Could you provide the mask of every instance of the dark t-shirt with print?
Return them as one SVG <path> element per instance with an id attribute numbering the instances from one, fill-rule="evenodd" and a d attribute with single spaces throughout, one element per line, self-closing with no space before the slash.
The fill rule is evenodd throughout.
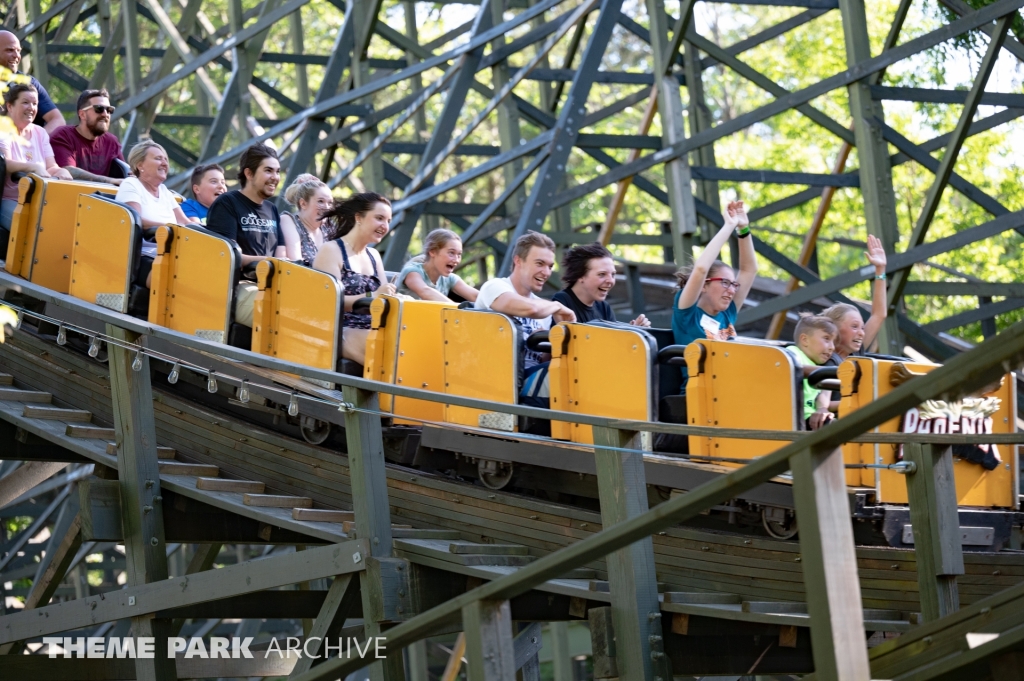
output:
<path id="1" fill-rule="evenodd" d="M 552 299 L 563 304 L 575 313 L 577 323 L 588 323 L 596 320 L 613 322 L 617 321 L 611 306 L 605 301 L 595 300 L 592 306 L 585 305 L 570 288 L 557 292 Z"/>
<path id="2" fill-rule="evenodd" d="M 285 244 L 280 227 L 280 217 L 277 207 L 269 200 L 257 205 L 238 190 L 234 190 L 220 195 L 209 208 L 206 226 L 209 230 L 236 242 L 244 255 L 257 256 L 273 256 L 276 246 Z"/>

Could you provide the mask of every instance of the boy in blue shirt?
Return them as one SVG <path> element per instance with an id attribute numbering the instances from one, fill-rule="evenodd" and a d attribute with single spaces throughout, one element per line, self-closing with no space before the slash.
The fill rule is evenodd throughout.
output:
<path id="1" fill-rule="evenodd" d="M 194 198 L 185 200 L 181 206 L 185 215 L 205 225 L 209 208 L 216 199 L 227 191 L 223 168 L 217 164 L 199 165 L 192 172 L 191 187 Z"/>

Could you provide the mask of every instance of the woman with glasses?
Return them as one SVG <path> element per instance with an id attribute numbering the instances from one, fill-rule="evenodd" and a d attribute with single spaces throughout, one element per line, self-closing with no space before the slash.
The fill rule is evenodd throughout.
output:
<path id="1" fill-rule="evenodd" d="M 674 298 L 672 325 L 675 344 L 687 345 L 701 338 L 725 340 L 735 335 L 734 321 L 753 284 L 757 270 L 755 250 L 751 239 L 746 209 L 742 201 L 735 201 L 728 204 L 724 217 L 724 224 L 691 267 L 680 270 L 676 275 L 680 287 Z M 717 259 L 722 248 L 735 230 L 738 239 L 739 247 L 739 272 Z M 684 392 L 687 373 L 683 368 Z"/>

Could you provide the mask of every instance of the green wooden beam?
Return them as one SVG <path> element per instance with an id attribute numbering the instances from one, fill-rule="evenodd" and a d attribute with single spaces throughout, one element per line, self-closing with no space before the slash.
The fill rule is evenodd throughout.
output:
<path id="1" fill-rule="evenodd" d="M 606 558 L 616 640 L 617 662 L 620 674 L 625 678 L 649 681 L 672 678 L 671 664 L 664 652 L 662 627 L 652 540 L 646 537 L 627 547 L 610 554 Z M 602 526 L 608 528 L 641 515 L 648 510 L 647 487 L 639 432 L 594 428 L 594 437 Z M 622 448 L 638 450 L 624 453 Z"/>
<path id="2" fill-rule="evenodd" d="M 50 605 L 32 612 L 20 612 L 0 618 L 0 643 L 47 635 L 129 617 L 141 619 L 152 613 L 221 599 L 335 575 L 345 575 L 364 570 L 366 557 L 369 553 L 369 542 L 361 539 L 246 562 L 217 569 L 126 588 L 115 592 Z"/>
<path id="3" fill-rule="evenodd" d="M 506 600 L 476 600 L 467 604 L 462 611 L 469 679 L 486 679 L 490 681 L 516 681 L 516 671 L 510 603 Z"/>
<path id="4" fill-rule="evenodd" d="M 670 38 L 664 0 L 646 0 L 647 13 L 650 18 L 650 43 L 655 59 L 654 70 L 657 75 L 657 104 L 664 146 L 669 147 L 685 143 L 687 136 L 683 116 L 684 110 L 678 82 L 670 73 L 687 28 L 692 20 L 694 0 L 683 0 L 681 13 Z M 688 158 L 683 154 L 667 160 L 665 167 L 665 183 L 671 210 L 671 221 L 672 251 L 677 265 L 684 266 L 691 256 L 694 236 L 699 229 L 692 187 L 693 180 Z"/>
<path id="5" fill-rule="evenodd" d="M 108 347 L 111 392 L 117 448 L 118 480 L 120 486 L 121 518 L 124 535 L 127 584 L 131 587 L 141 587 L 168 579 L 156 432 L 149 358 L 112 343 Z M 167 642 L 172 624 L 170 620 L 142 616 L 132 610 L 121 610 L 120 617 L 131 615 L 134 636 L 155 637 L 155 653 L 153 658 L 136 658 L 136 678 L 159 681 L 176 681 L 174 662 L 167 657 Z M 140 341 L 139 335 L 108 324 L 105 330 L 108 336 L 123 343 L 134 344 Z"/>
<path id="6" fill-rule="evenodd" d="M 935 173 L 935 177 L 925 196 L 925 201 L 907 244 L 906 251 L 923 244 L 964 143 L 985 89 L 988 80 L 999 54 L 1011 21 L 1018 15 L 1014 11 L 997 20 L 995 31 L 966 100 L 955 128 L 946 147 L 941 163 Z M 888 289 L 888 302 L 890 314 L 895 312 L 910 274 L 909 268 L 895 272 Z"/>
<path id="7" fill-rule="evenodd" d="M 959 525 L 959 517 L 951 447 L 916 444 L 904 445 L 904 458 L 916 465 L 916 471 L 907 474 L 907 486 L 913 532 L 922 615 L 925 621 L 933 621 L 959 610 L 959 598 L 956 577 L 965 573 Z"/>
<path id="8" fill-rule="evenodd" d="M 841 448 L 816 447 L 803 450 L 791 460 L 804 582 L 813 633 L 812 644 L 816 672 L 822 680 L 838 681 L 870 678 L 857 559 L 847 493 L 843 454 Z"/>
<path id="9" fill-rule="evenodd" d="M 346 401 L 355 407 L 346 413 L 345 428 L 355 524 L 358 538 L 369 542 L 369 554 L 366 559 L 372 563 L 360 586 L 365 633 L 369 639 L 383 634 L 383 622 L 396 616 L 389 606 L 400 587 L 396 584 L 393 590 L 386 587 L 384 576 L 395 577 L 399 571 L 408 579 L 408 569 L 399 570 L 399 562 L 392 558 L 393 543 L 384 454 L 377 394 L 345 386 L 343 390 Z M 371 666 L 371 678 L 375 681 L 387 679 L 400 679 L 402 675 L 402 656 L 389 655 L 388 659 Z M 408 595 L 410 588 L 406 585 L 403 592 Z"/>

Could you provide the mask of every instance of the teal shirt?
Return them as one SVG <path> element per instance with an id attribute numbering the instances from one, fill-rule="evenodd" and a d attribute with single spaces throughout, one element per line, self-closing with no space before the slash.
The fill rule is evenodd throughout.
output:
<path id="1" fill-rule="evenodd" d="M 447 275 L 440 276 L 436 282 L 433 282 L 426 273 L 422 262 L 408 262 L 401 271 L 396 282 L 396 288 L 398 293 L 417 298 L 419 297 L 405 286 L 405 280 L 408 274 L 412 272 L 416 272 L 420 275 L 427 286 L 436 290 L 444 296 L 449 296 L 451 291 L 461 280 L 460 276 L 454 273 Z"/>
<path id="2" fill-rule="evenodd" d="M 803 384 L 803 416 L 805 420 L 809 419 L 812 414 L 817 411 L 816 402 L 818 396 L 822 390 L 811 387 L 805 377 Z M 818 366 L 796 345 L 786 346 L 785 350 L 794 357 L 798 366 L 802 367 L 807 366 Z"/>
<path id="3" fill-rule="evenodd" d="M 715 315 L 710 315 L 703 311 L 696 303 L 689 308 L 679 309 L 678 303 L 682 290 L 677 290 L 673 297 L 673 303 L 671 323 L 675 345 L 688 345 L 696 340 L 708 338 L 710 333 L 725 329 L 734 324 L 737 317 L 737 309 L 734 302 L 730 302 L 729 307 L 725 310 Z M 686 367 L 682 367 L 683 391 L 685 395 L 685 387 L 688 380 L 688 373 Z"/>

